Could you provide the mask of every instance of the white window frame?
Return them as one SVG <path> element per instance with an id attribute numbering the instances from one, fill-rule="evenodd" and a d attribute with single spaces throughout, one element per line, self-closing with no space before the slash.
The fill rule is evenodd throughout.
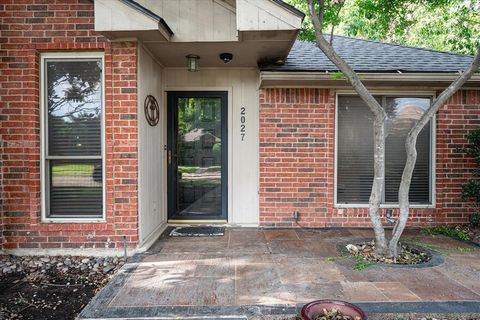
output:
<path id="1" fill-rule="evenodd" d="M 106 165 L 105 148 L 105 65 L 104 52 L 49 52 L 47 53 L 41 53 L 40 58 L 40 151 L 40 171 L 41 193 L 41 223 L 106 223 L 106 174 L 105 169 Z M 45 66 L 47 60 L 60 61 L 80 61 L 88 59 L 101 59 L 102 67 L 102 97 L 101 101 L 102 105 L 101 110 L 101 148 L 102 170 L 102 210 L 101 217 L 48 217 L 47 210 L 47 203 L 48 199 L 47 184 L 48 177 L 46 177 L 47 172 L 46 163 L 47 131 L 47 109 L 46 105 L 45 84 L 46 77 Z"/>
<path id="2" fill-rule="evenodd" d="M 338 97 L 347 95 L 358 96 L 358 94 L 351 90 L 338 90 L 335 94 L 335 124 L 334 164 L 334 208 L 367 208 L 369 207 L 368 203 L 351 203 L 347 204 L 343 203 L 338 203 L 337 198 L 337 181 L 338 159 Z M 431 120 L 430 133 L 430 172 L 429 185 L 431 197 L 431 204 L 410 204 L 411 208 L 427 209 L 432 208 L 436 208 L 436 115 L 434 115 Z M 375 91 L 371 91 L 372 95 L 390 96 L 397 97 L 427 97 L 435 99 L 437 94 L 433 91 L 416 91 L 412 90 L 408 91 L 384 90 L 379 90 Z M 379 208 L 399 208 L 398 203 L 382 203 Z"/>

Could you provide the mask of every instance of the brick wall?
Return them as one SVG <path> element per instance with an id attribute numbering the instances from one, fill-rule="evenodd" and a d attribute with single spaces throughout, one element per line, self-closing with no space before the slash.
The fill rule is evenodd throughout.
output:
<path id="1" fill-rule="evenodd" d="M 264 226 L 296 226 L 292 219 L 293 210 L 298 210 L 300 214 L 299 226 L 307 227 L 370 227 L 368 209 L 362 208 L 334 209 L 335 92 L 329 89 L 263 89 L 260 94 L 260 223 Z M 413 209 L 408 224 L 417 226 L 444 223 L 467 222 L 469 209 L 461 199 L 461 185 L 470 178 L 472 169 L 475 165 L 472 160 L 454 150 L 466 144 L 465 135 L 468 131 L 480 127 L 480 91 L 466 90 L 456 93 L 439 112 L 437 117 L 436 142 L 436 209 Z"/>
<path id="2" fill-rule="evenodd" d="M 0 124 L 1 162 L 1 189 L 4 245 L 4 249 L 31 248 L 119 248 L 125 235 L 129 246 L 134 248 L 138 241 L 137 168 L 137 147 L 136 42 L 110 42 L 94 32 L 93 1 L 85 0 L 54 1 L 32 0 L 0 0 L 0 78 L 1 114 Z M 42 52 L 67 51 L 102 51 L 105 55 L 105 93 L 106 103 L 104 107 L 106 122 L 105 134 L 107 205 L 106 223 L 72 223 L 56 224 L 42 223 L 40 217 L 40 134 L 39 85 L 39 57 Z"/>

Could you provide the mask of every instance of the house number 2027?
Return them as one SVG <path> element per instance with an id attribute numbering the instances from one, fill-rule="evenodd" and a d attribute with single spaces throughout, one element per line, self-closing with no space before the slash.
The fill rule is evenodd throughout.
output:
<path id="1" fill-rule="evenodd" d="M 246 133 L 246 124 L 245 126 L 246 118 L 246 109 L 245 107 L 241 107 L 240 118 L 240 129 L 241 141 L 244 141 Z"/>

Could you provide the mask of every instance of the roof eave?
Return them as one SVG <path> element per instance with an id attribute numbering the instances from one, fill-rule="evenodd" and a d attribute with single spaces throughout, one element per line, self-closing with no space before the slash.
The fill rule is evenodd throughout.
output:
<path id="1" fill-rule="evenodd" d="M 305 13 L 297 9 L 297 8 L 282 0 L 269 0 L 277 4 L 291 12 L 298 16 L 302 18 L 302 22 L 306 15 Z"/>
<path id="2" fill-rule="evenodd" d="M 306 86 L 315 86 L 342 87 L 349 86 L 348 82 L 344 79 L 337 79 L 337 77 L 332 75 L 336 71 L 328 72 L 311 72 L 271 71 L 260 71 L 260 87 L 281 87 L 290 86 L 294 83 L 296 87 Z M 396 83 L 401 83 L 407 85 L 412 85 L 420 83 L 433 85 L 434 84 L 442 87 L 454 81 L 459 76 L 459 72 L 451 73 L 442 73 L 434 72 L 428 73 L 424 72 L 414 73 L 395 73 L 375 72 L 362 73 L 357 73 L 363 82 L 376 84 L 381 83 L 385 83 L 385 85 Z M 476 74 L 467 82 L 466 86 L 480 89 L 480 74 Z"/>
<path id="3" fill-rule="evenodd" d="M 157 14 L 141 5 L 135 1 L 133 0 L 119 0 L 122 2 L 136 10 L 155 20 L 159 22 L 159 27 L 164 30 L 166 34 L 170 37 L 174 34 L 172 30 L 163 18 L 157 15 Z"/>

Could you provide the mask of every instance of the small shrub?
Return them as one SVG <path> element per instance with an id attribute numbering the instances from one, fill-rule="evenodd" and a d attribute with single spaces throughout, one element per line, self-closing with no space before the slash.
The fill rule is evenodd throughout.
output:
<path id="1" fill-rule="evenodd" d="M 480 225 L 480 214 L 477 212 L 470 214 L 469 218 L 469 222 L 472 227 L 479 227 Z"/>
<path id="2" fill-rule="evenodd" d="M 215 143 L 212 148 L 212 151 L 215 157 L 219 158 L 221 155 L 221 143 Z"/>
<path id="3" fill-rule="evenodd" d="M 469 218 L 470 225 L 474 227 L 479 226 L 480 222 L 480 180 L 478 179 L 480 176 L 480 128 L 473 131 L 466 135 L 466 138 L 470 144 L 469 146 L 457 150 L 464 153 L 469 156 L 473 157 L 477 165 L 477 168 L 473 170 L 473 175 L 475 179 L 469 181 L 462 186 L 462 199 L 465 201 L 469 201 L 471 205 L 475 208 L 475 213 L 471 214 Z"/>
<path id="4" fill-rule="evenodd" d="M 470 240 L 470 239 L 469 235 L 464 232 L 465 231 L 458 230 L 453 227 L 445 226 L 440 226 L 436 227 L 430 227 L 424 228 L 420 231 L 425 234 L 436 235 L 443 235 L 465 241 Z"/>
<path id="5" fill-rule="evenodd" d="M 364 259 L 364 258 L 360 256 L 356 256 L 355 259 L 356 259 L 355 264 L 353 270 L 357 271 L 361 271 L 369 267 L 376 265 L 376 263 L 374 262 L 368 261 Z"/>
<path id="6" fill-rule="evenodd" d="M 465 201 L 475 201 L 477 204 L 480 203 L 480 181 L 475 180 L 471 180 L 462 186 L 462 199 Z"/>

